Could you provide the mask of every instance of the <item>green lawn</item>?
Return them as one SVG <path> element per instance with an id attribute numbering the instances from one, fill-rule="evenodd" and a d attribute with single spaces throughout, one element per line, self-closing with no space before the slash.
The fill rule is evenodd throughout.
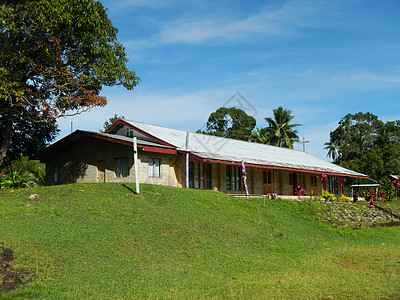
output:
<path id="1" fill-rule="evenodd" d="M 190 190 L 148 185 L 141 186 L 142 194 L 136 196 L 129 188 L 134 189 L 134 185 L 108 184 L 78 184 L 20 190 L 0 190 L 0 241 L 15 251 L 15 268 L 30 268 L 36 280 L 14 291 L 0 294 L 0 299 L 31 298 L 72 299 L 115 299 L 138 298 L 161 299 L 169 298 L 184 299 L 227 299 L 231 298 L 264 299 L 400 299 L 400 227 L 363 228 L 359 230 L 332 228 L 312 221 L 310 206 L 287 200 L 269 200 L 264 208 L 261 199 L 250 201 L 231 197 L 219 192 Z M 32 192 L 41 195 L 40 201 L 28 200 Z"/>

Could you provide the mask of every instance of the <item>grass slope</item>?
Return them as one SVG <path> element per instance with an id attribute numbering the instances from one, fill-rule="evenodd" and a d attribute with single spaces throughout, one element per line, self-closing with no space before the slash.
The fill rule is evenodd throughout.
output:
<path id="1" fill-rule="evenodd" d="M 0 192 L 0 240 L 15 251 L 15 268 L 30 268 L 36 277 L 34 281 L 16 291 L 0 294 L 0 299 L 30 298 L 107 299 L 138 298 L 161 299 L 167 298 L 192 299 L 224 299 L 228 298 L 269 299 L 295 298 L 300 299 L 400 299 L 400 228 L 333 229 L 312 221 L 308 206 L 287 200 L 270 200 L 263 208 L 261 200 L 250 201 L 230 197 L 219 192 L 180 189 L 143 184 L 140 196 L 132 193 L 134 185 L 106 184 L 77 184 Z M 41 195 L 40 201 L 28 200 L 32 192 Z"/>

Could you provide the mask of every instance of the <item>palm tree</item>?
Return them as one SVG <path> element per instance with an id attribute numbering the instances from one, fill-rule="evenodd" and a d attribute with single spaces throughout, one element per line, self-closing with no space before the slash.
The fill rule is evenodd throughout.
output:
<path id="1" fill-rule="evenodd" d="M 264 144 L 268 144 L 268 138 L 266 134 L 266 128 L 256 128 L 251 134 L 250 139 L 248 139 L 252 142 L 260 143 Z"/>
<path id="2" fill-rule="evenodd" d="M 273 110 L 274 118 L 265 118 L 269 126 L 265 128 L 265 132 L 268 142 L 268 144 L 293 149 L 293 142 L 299 142 L 299 138 L 297 134 L 297 130 L 292 129 L 295 127 L 302 125 L 300 124 L 289 124 L 292 119 L 295 117 L 291 115 L 291 110 L 284 109 L 283 107 L 279 107 Z"/>
<path id="3" fill-rule="evenodd" d="M 328 150 L 327 157 L 331 157 L 333 162 L 337 157 L 337 144 L 331 141 L 329 142 L 327 142 L 323 145 L 325 145 L 324 149 L 327 150 Z"/>

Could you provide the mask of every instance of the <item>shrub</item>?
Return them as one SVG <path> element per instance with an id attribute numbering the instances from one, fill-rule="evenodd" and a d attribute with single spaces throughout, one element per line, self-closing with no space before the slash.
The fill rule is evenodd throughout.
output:
<path id="1" fill-rule="evenodd" d="M 306 190 L 300 185 L 298 185 L 295 189 L 295 193 L 298 197 L 300 200 L 300 196 L 304 194 L 305 196 L 306 194 Z"/>
<path id="2" fill-rule="evenodd" d="M 389 201 L 390 201 L 394 199 L 395 193 L 395 187 L 392 183 L 390 179 L 386 177 L 385 177 L 380 180 L 380 191 L 386 195 L 386 199 L 383 199 Z"/>
<path id="3" fill-rule="evenodd" d="M 348 197 L 347 197 L 343 194 L 342 193 L 340 197 L 337 197 L 337 200 L 341 202 L 351 202 L 351 199 Z"/>
<path id="4" fill-rule="evenodd" d="M 333 201 L 335 196 L 335 195 L 330 193 L 326 190 L 323 189 L 322 192 L 323 198 L 327 201 Z"/>
<path id="5" fill-rule="evenodd" d="M 31 160 L 27 157 L 21 157 L 20 159 L 13 161 L 5 167 L 2 171 L 2 175 L 0 175 L 0 188 L 15 188 L 35 186 L 39 186 L 44 185 L 45 181 L 45 165 L 36 160 Z"/>
<path id="6" fill-rule="evenodd" d="M 22 188 L 31 187 L 33 184 L 28 176 L 24 175 L 22 175 L 20 171 L 14 171 L 9 174 L 3 175 L 0 178 L 0 188 Z"/>

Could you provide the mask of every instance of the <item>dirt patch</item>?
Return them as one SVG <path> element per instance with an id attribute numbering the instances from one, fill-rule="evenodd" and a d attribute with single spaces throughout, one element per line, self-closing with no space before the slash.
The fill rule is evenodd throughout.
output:
<path id="1" fill-rule="evenodd" d="M 20 286 L 29 283 L 32 279 L 32 272 L 27 269 L 13 269 L 11 265 L 15 262 L 14 253 L 10 248 L 5 247 L 3 243 L 0 243 L 0 292 L 8 292 L 12 290 L 16 290 Z"/>

